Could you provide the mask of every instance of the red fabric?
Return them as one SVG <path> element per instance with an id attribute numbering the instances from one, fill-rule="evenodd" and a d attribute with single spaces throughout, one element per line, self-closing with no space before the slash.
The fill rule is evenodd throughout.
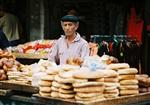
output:
<path id="1" fill-rule="evenodd" d="M 143 25 L 144 21 L 142 19 L 138 18 L 138 16 L 136 14 L 135 8 L 131 8 L 130 19 L 129 17 L 127 31 L 127 35 L 131 35 L 129 36 L 136 38 L 140 43 L 142 41 L 142 37 Z"/>

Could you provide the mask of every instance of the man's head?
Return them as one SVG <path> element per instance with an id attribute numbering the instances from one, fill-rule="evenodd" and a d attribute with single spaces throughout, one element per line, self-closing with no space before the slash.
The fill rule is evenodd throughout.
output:
<path id="1" fill-rule="evenodd" d="M 78 17 L 71 15 L 65 15 L 67 16 L 63 16 L 61 19 L 61 25 L 63 29 L 66 36 L 70 36 L 75 34 L 77 29 L 78 29 L 79 25 L 79 21 Z"/>

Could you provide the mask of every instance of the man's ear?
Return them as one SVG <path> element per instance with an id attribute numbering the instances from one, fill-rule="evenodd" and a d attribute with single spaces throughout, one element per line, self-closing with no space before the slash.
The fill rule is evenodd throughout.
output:
<path id="1" fill-rule="evenodd" d="M 79 26 L 79 22 L 77 22 L 76 25 L 76 30 L 77 30 Z"/>

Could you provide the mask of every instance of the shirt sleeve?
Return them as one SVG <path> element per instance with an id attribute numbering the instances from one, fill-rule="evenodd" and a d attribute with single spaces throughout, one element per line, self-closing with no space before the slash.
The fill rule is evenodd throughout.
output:
<path id="1" fill-rule="evenodd" d="M 89 56 L 89 51 L 90 53 L 89 48 L 89 47 L 88 43 L 84 43 L 81 50 L 81 58 L 84 59 L 84 58 Z"/>
<path id="2" fill-rule="evenodd" d="M 48 55 L 48 60 L 53 62 L 58 63 L 58 42 L 56 40 L 56 42 L 52 48 Z"/>

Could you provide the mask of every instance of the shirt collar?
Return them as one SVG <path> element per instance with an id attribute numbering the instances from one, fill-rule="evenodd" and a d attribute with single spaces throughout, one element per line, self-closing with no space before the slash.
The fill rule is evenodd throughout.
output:
<path id="1" fill-rule="evenodd" d="M 79 33 L 78 32 L 75 38 L 72 42 L 76 42 L 80 40 L 81 37 Z M 66 36 L 64 35 L 60 36 L 63 37 L 65 40 L 66 38 Z"/>

